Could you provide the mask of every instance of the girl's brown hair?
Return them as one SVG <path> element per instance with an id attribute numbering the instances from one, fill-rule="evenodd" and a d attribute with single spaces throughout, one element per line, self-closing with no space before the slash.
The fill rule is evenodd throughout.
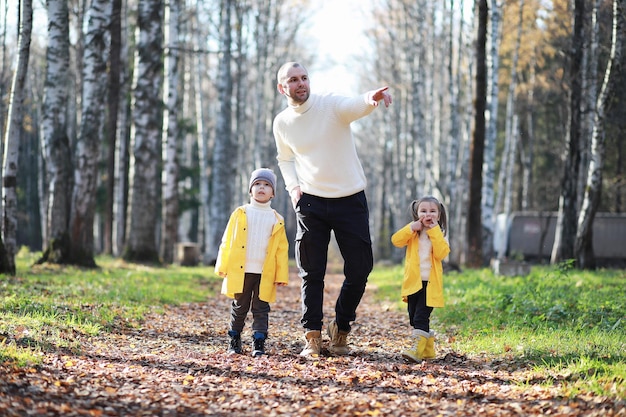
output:
<path id="1" fill-rule="evenodd" d="M 418 209 L 419 205 L 423 202 L 427 202 L 436 204 L 438 206 L 440 214 L 438 222 L 444 236 L 447 234 L 447 216 L 446 212 L 445 207 L 440 201 L 433 196 L 425 196 L 410 203 L 410 210 L 413 221 L 419 220 L 418 213 Z"/>

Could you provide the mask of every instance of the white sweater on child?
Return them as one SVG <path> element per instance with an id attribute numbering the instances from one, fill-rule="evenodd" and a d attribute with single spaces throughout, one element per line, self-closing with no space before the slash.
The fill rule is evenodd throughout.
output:
<path id="1" fill-rule="evenodd" d="M 429 281 L 431 266 L 432 258 L 431 254 L 433 249 L 433 246 L 428 235 L 424 229 L 419 235 L 419 245 L 420 273 L 422 281 Z"/>
<path id="2" fill-rule="evenodd" d="M 260 274 L 267 254 L 267 249 L 273 228 L 277 220 L 274 210 L 271 207 L 271 202 L 264 203 L 260 203 L 253 199 L 251 199 L 250 203 L 245 206 L 247 221 L 247 235 L 246 262 L 245 271 L 248 273 L 255 273 Z"/>

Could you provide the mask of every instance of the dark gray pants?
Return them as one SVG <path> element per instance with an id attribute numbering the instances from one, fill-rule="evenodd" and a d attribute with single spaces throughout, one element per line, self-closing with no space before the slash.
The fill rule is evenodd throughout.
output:
<path id="1" fill-rule="evenodd" d="M 323 319 L 323 304 L 324 282 L 331 231 L 333 231 L 344 261 L 344 280 L 335 306 L 336 320 L 339 330 L 349 331 L 351 322 L 356 319 L 356 310 L 364 293 L 368 277 L 373 267 L 373 258 L 369 224 L 369 213 L 365 192 L 360 192 L 351 196 L 339 198 L 323 198 L 304 193 L 296 206 L 297 227 L 296 246 L 296 259 L 299 269 L 299 274 L 302 279 L 302 316 L 301 323 L 306 330 L 321 330 Z"/>
<path id="2" fill-rule="evenodd" d="M 267 336 L 270 307 L 269 303 L 259 299 L 259 287 L 261 278 L 261 274 L 246 273 L 244 279 L 243 293 L 236 294 L 231 304 L 230 314 L 231 318 L 230 323 L 230 330 L 241 333 L 243 330 L 247 314 L 251 309 L 253 318 L 252 329 L 253 332 L 262 332 Z"/>

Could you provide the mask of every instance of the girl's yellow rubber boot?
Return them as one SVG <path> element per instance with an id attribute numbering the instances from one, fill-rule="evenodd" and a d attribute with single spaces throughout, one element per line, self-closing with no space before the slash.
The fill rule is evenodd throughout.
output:
<path id="1" fill-rule="evenodd" d="M 419 362 L 424 358 L 424 354 L 430 333 L 426 332 L 422 330 L 415 329 L 413 330 L 414 342 L 414 348 L 402 352 L 402 357 L 410 361 L 415 362 Z"/>
<path id="2" fill-rule="evenodd" d="M 435 348 L 435 335 L 434 331 L 431 330 L 427 339 L 426 345 L 423 354 L 423 359 L 435 359 L 436 355 Z"/>

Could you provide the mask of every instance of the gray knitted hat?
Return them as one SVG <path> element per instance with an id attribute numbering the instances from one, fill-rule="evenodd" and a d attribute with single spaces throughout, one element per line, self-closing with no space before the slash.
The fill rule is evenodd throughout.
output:
<path id="1" fill-rule="evenodd" d="M 276 180 L 277 180 L 276 176 L 272 170 L 268 168 L 259 168 L 252 172 L 250 179 L 249 186 L 249 193 L 255 181 L 260 180 L 264 180 L 268 182 L 271 186 L 275 195 L 276 191 Z"/>

